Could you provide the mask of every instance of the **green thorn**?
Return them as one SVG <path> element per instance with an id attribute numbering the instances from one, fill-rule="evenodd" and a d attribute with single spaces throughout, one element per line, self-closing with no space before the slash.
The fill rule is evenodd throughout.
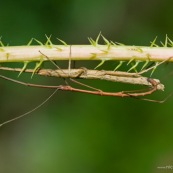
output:
<path id="1" fill-rule="evenodd" d="M 101 34 L 102 37 L 104 41 L 108 47 L 107 49 L 109 50 L 111 46 L 111 42 L 109 41 Z"/>
<path id="2" fill-rule="evenodd" d="M 167 47 L 168 45 L 168 37 L 166 33 L 165 43 L 161 42 L 161 44 L 163 47 Z"/>
<path id="3" fill-rule="evenodd" d="M 153 65 L 153 69 L 150 75 L 150 78 L 154 72 L 159 64 L 159 62 L 156 62 L 154 66 Z"/>
<path id="4" fill-rule="evenodd" d="M 164 47 L 167 47 L 168 45 L 168 37 L 166 33 L 165 43 Z"/>
<path id="5" fill-rule="evenodd" d="M 38 40 L 34 38 L 32 39 L 35 40 L 39 45 L 43 46 L 43 43 Z"/>
<path id="6" fill-rule="evenodd" d="M 62 51 L 64 49 L 57 47 L 55 48 L 59 51 Z"/>
<path id="7" fill-rule="evenodd" d="M 142 53 L 143 53 L 143 52 L 142 48 L 138 47 L 136 47 L 137 52 Z"/>
<path id="8" fill-rule="evenodd" d="M 96 69 L 104 64 L 105 60 L 103 60 L 93 69 Z"/>
<path id="9" fill-rule="evenodd" d="M 118 45 L 112 41 L 110 41 L 111 45 L 116 46 Z"/>
<path id="10" fill-rule="evenodd" d="M 102 52 L 106 54 L 108 53 L 108 50 L 99 50 Z"/>
<path id="11" fill-rule="evenodd" d="M 4 47 L 4 43 L 3 45 L 2 41 L 0 41 L 0 46 L 3 47 Z"/>
<path id="12" fill-rule="evenodd" d="M 172 47 L 173 47 L 173 41 L 168 37 L 167 36 L 168 41 L 168 45 Z"/>
<path id="13" fill-rule="evenodd" d="M 97 37 L 95 42 L 97 47 L 98 43 L 98 42 L 100 38 L 101 34 L 101 32 L 100 32 Z"/>
<path id="14" fill-rule="evenodd" d="M 141 71 L 147 66 L 150 61 L 148 59 L 144 64 L 141 69 Z"/>
<path id="15" fill-rule="evenodd" d="M 66 42 L 58 38 L 57 38 L 63 45 L 68 46 Z"/>
<path id="16" fill-rule="evenodd" d="M 127 71 L 130 72 L 131 70 L 135 70 L 136 73 L 137 71 L 137 69 L 136 68 L 140 62 L 141 61 L 136 61 L 136 63 Z"/>
<path id="17" fill-rule="evenodd" d="M 109 45 L 110 43 L 101 33 L 101 36 L 106 44 Z"/>
<path id="18" fill-rule="evenodd" d="M 33 38 L 30 38 L 32 39 L 28 42 L 27 46 L 30 46 L 32 44 L 33 40 Z"/>
<path id="19" fill-rule="evenodd" d="M 153 46 L 157 47 L 159 46 L 155 43 L 157 39 L 157 35 L 155 38 L 151 43 L 150 47 L 155 47 Z"/>
<path id="20" fill-rule="evenodd" d="M 128 65 L 133 61 L 136 59 L 134 58 L 133 58 L 129 60 L 127 64 Z"/>
<path id="21" fill-rule="evenodd" d="M 88 39 L 91 45 L 95 46 L 94 47 L 98 46 L 98 42 L 101 35 L 101 32 L 100 32 L 96 39 L 96 41 L 94 41 L 90 36 Z"/>
<path id="22" fill-rule="evenodd" d="M 25 61 L 23 67 L 18 75 L 18 77 L 24 72 L 29 62 L 30 61 Z"/>
<path id="23" fill-rule="evenodd" d="M 119 63 L 114 70 L 115 71 L 119 68 L 121 67 L 124 62 L 125 61 L 120 61 Z"/>
<path id="24" fill-rule="evenodd" d="M 50 39 L 51 39 L 51 34 L 49 37 L 46 35 L 45 35 L 47 39 L 47 40 L 45 44 L 47 47 L 52 48 L 52 44 L 53 45 Z"/>
<path id="25" fill-rule="evenodd" d="M 37 62 L 32 74 L 31 77 L 32 79 L 33 76 L 38 70 L 42 64 L 43 62 L 43 56 L 40 61 L 41 62 Z"/>
<path id="26" fill-rule="evenodd" d="M 1 40 L 2 36 L 0 38 L 0 45 L 1 47 L 5 47 L 5 46 Z"/>
<path id="27" fill-rule="evenodd" d="M 125 44 L 117 42 L 115 42 L 116 45 L 121 46 L 125 46 Z"/>
<path id="28" fill-rule="evenodd" d="M 96 46 L 95 41 L 91 38 L 89 37 L 88 39 L 91 45 L 95 47 Z"/>

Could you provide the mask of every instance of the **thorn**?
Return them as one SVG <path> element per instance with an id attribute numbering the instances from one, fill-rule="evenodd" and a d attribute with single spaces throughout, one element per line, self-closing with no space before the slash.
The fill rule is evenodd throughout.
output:
<path id="1" fill-rule="evenodd" d="M 43 56 L 40 61 L 41 62 L 37 62 L 32 74 L 31 77 L 32 79 L 33 76 L 38 70 L 42 64 L 43 62 Z"/>
<path id="2" fill-rule="evenodd" d="M 32 39 L 28 42 L 27 46 L 30 46 L 32 44 L 33 40 L 33 38 L 30 38 Z"/>
<path id="3" fill-rule="evenodd" d="M 64 49 L 57 47 L 55 48 L 59 51 L 62 51 Z"/>
<path id="4" fill-rule="evenodd" d="M 38 40 L 34 38 L 32 39 L 35 40 L 39 45 L 43 46 L 42 42 L 41 42 Z"/>
<path id="5" fill-rule="evenodd" d="M 156 44 L 155 43 L 157 39 L 157 35 L 154 40 L 151 42 L 149 43 L 151 43 L 150 47 L 155 47 L 153 46 L 158 47 L 160 47 Z"/>
<path id="6" fill-rule="evenodd" d="M 136 68 L 140 62 L 141 61 L 136 61 L 136 63 L 127 71 L 130 72 L 131 70 L 135 70 L 135 72 L 137 72 Z"/>
<path id="7" fill-rule="evenodd" d="M 101 36 L 106 44 L 107 45 L 111 44 L 110 43 L 101 33 Z"/>
<path id="8" fill-rule="evenodd" d="M 102 37 L 104 41 L 108 47 L 106 48 L 109 50 L 111 46 L 111 42 L 109 41 L 101 34 Z"/>
<path id="9" fill-rule="evenodd" d="M 101 34 L 101 30 L 99 34 L 97 37 L 95 42 L 97 47 L 98 44 L 98 40 L 99 41 Z"/>
<path id="10" fill-rule="evenodd" d="M 58 38 L 57 38 L 63 45 L 68 46 L 66 42 Z"/>
<path id="11" fill-rule="evenodd" d="M 166 33 L 165 43 L 161 42 L 161 44 L 163 47 L 167 47 L 168 45 L 168 37 Z"/>
<path id="12" fill-rule="evenodd" d="M 96 39 L 96 41 L 94 41 L 90 36 L 88 39 L 91 45 L 95 46 L 94 47 L 98 46 L 98 42 L 101 35 L 101 32 L 100 32 Z"/>
<path id="13" fill-rule="evenodd" d="M 5 47 L 5 46 L 1 40 L 2 36 L 0 38 L 0 45 L 1 47 Z"/>
<path id="14" fill-rule="evenodd" d="M 110 41 L 111 45 L 116 46 L 118 45 L 112 41 Z"/>
<path id="15" fill-rule="evenodd" d="M 165 43 L 164 47 L 167 47 L 168 45 L 168 37 L 166 33 Z"/>
<path id="16" fill-rule="evenodd" d="M 102 52 L 106 54 L 108 53 L 108 50 L 99 50 Z"/>
<path id="17" fill-rule="evenodd" d="M 128 65 L 133 61 L 136 59 L 134 58 L 133 58 L 129 60 L 127 64 Z"/>
<path id="18" fill-rule="evenodd" d="M 136 50 L 141 53 L 143 53 L 143 52 L 142 48 L 138 47 L 137 46 Z"/>
<path id="19" fill-rule="evenodd" d="M 115 42 L 116 45 L 120 46 L 124 46 L 126 45 L 118 42 Z"/>
<path id="20" fill-rule="evenodd" d="M 105 60 L 103 60 L 93 69 L 96 69 L 104 64 Z"/>
<path id="21" fill-rule="evenodd" d="M 96 47 L 95 41 L 91 38 L 89 37 L 88 39 L 91 45 L 95 47 Z"/>
<path id="22" fill-rule="evenodd" d="M 125 61 L 120 61 L 119 63 L 114 70 L 115 71 L 119 68 L 121 67 L 124 62 Z"/>
<path id="23" fill-rule="evenodd" d="M 168 37 L 167 36 L 168 41 L 168 45 L 172 47 L 173 47 L 173 41 Z"/>
<path id="24" fill-rule="evenodd" d="M 141 69 L 141 71 L 148 65 L 149 61 L 148 59 L 144 64 Z"/>
<path id="25" fill-rule="evenodd" d="M 153 69 L 150 75 L 150 78 L 154 72 L 159 64 L 159 62 L 156 62 L 154 66 L 153 65 Z"/>
<path id="26" fill-rule="evenodd" d="M 29 62 L 30 61 L 25 61 L 23 67 L 18 75 L 18 77 L 24 72 Z"/>
<path id="27" fill-rule="evenodd" d="M 51 34 L 49 37 L 46 35 L 45 35 L 47 39 L 47 40 L 45 44 L 47 47 L 52 48 L 52 44 L 53 45 L 50 39 L 51 39 Z"/>

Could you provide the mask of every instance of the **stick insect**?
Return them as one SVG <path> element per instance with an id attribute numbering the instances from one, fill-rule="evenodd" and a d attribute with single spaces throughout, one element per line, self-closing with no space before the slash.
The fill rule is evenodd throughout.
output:
<path id="1" fill-rule="evenodd" d="M 59 68 L 56 64 L 45 55 L 44 54 L 40 52 L 43 55 L 55 65 L 57 69 L 56 70 L 48 69 L 40 69 L 36 71 L 32 69 L 27 69 L 23 72 L 32 73 L 34 73 L 39 75 L 63 78 L 68 78 L 73 82 L 86 87 L 90 89 L 85 89 L 75 88 L 70 85 L 66 82 L 66 85 L 52 86 L 36 84 L 22 82 L 18 80 L 13 79 L 0 75 L 0 78 L 23 85 L 32 87 L 47 88 L 55 89 L 53 93 L 44 101 L 39 105 L 30 111 L 27 112 L 17 117 L 10 120 L 4 122 L 0 124 L 0 126 L 7 124 L 23 117 L 38 109 L 39 108 L 49 100 L 58 90 L 67 91 L 78 92 L 90 94 L 103 96 L 124 97 L 129 97 L 141 99 L 143 100 L 156 102 L 160 103 L 165 101 L 150 100 L 145 98 L 141 98 L 141 97 L 149 95 L 158 90 L 164 90 L 164 85 L 160 83 L 161 82 L 157 79 L 143 77 L 141 74 L 148 71 L 154 67 L 151 68 L 137 74 L 138 73 L 132 73 L 119 71 L 115 71 L 91 70 L 85 68 L 77 69 L 71 69 L 71 60 L 69 60 L 69 65 L 68 69 L 63 69 Z M 103 91 L 101 90 L 87 85 L 75 80 L 76 79 L 93 79 L 93 80 L 97 79 L 109 81 L 113 82 L 130 83 L 128 84 L 144 85 L 148 87 L 145 91 L 141 90 L 135 91 L 131 91 L 109 92 Z M 22 68 L 16 68 L 0 67 L 0 70 L 5 70 L 12 71 L 21 72 Z M 160 64 L 163 63 L 162 61 Z"/>

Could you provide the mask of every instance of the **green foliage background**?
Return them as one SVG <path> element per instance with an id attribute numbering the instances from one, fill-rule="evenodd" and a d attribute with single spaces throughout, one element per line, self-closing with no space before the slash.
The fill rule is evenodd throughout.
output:
<path id="1" fill-rule="evenodd" d="M 173 123 L 172 98 L 163 104 L 159 104 L 132 99 L 106 97 L 102 97 L 77 93 L 63 92 L 59 91 L 53 98 L 40 109 L 20 120 L 0 128 L 0 172 L 5 173 L 36 173 L 40 172 L 45 173 L 110 173 L 116 172 L 123 173 L 128 173 L 165 172 L 170 170 L 161 170 L 156 167 L 160 166 L 173 165 Z M 168 0 L 144 0 L 90 0 L 86 1 L 82 0 L 42 0 L 38 1 L 34 0 L 26 1 L 19 0 L 13 1 L 8 0 L 0 2 L 0 34 L 5 42 L 11 45 L 22 45 L 27 43 L 33 37 L 45 43 L 45 34 L 52 35 L 53 42 L 58 44 L 56 37 L 64 40 L 69 44 L 88 44 L 87 37 L 95 38 L 101 30 L 106 38 L 127 44 L 136 45 L 148 45 L 157 35 L 163 41 L 167 33 L 172 40 L 172 34 L 173 22 L 171 14 L 173 8 L 172 1 Z M 53 91 L 51 90 L 29 88 L 8 82 L 0 79 L 0 122 L 21 114 L 33 108 L 45 99 Z M 161 100 L 171 91 L 173 86 L 171 72 L 172 65 L 163 65 L 153 76 L 163 78 L 166 83 L 166 91 L 163 93 L 160 92 L 152 97 Z M 53 84 L 59 84 L 58 79 L 53 79 L 34 77 L 31 81 L 30 76 L 22 75 L 19 79 L 31 82 Z M 104 86 L 107 90 L 116 88 L 117 84 L 108 83 Z M 18 74 L 4 73 L 7 75 L 15 78 Z M 121 91 L 121 86 L 117 89 Z"/>

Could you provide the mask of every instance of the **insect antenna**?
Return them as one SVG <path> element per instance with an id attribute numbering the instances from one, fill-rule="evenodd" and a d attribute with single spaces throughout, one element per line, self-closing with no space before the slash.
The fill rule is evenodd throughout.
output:
<path id="1" fill-rule="evenodd" d="M 29 111 L 27 111 L 27 112 L 16 117 L 9 120 L 5 121 L 2 123 L 0 123 L 0 127 L 1 127 L 5 125 L 20 119 L 32 113 L 40 108 L 47 102 L 52 98 L 59 89 L 60 88 L 56 88 L 52 94 L 48 97 L 41 103 L 37 106 Z M 2 75 L 0 75 L 0 78 L 2 78 L 6 80 L 20 84 L 29 86 L 29 84 L 19 81 L 6 77 Z M 38 85 L 34 84 L 33 84 L 34 87 Z"/>

